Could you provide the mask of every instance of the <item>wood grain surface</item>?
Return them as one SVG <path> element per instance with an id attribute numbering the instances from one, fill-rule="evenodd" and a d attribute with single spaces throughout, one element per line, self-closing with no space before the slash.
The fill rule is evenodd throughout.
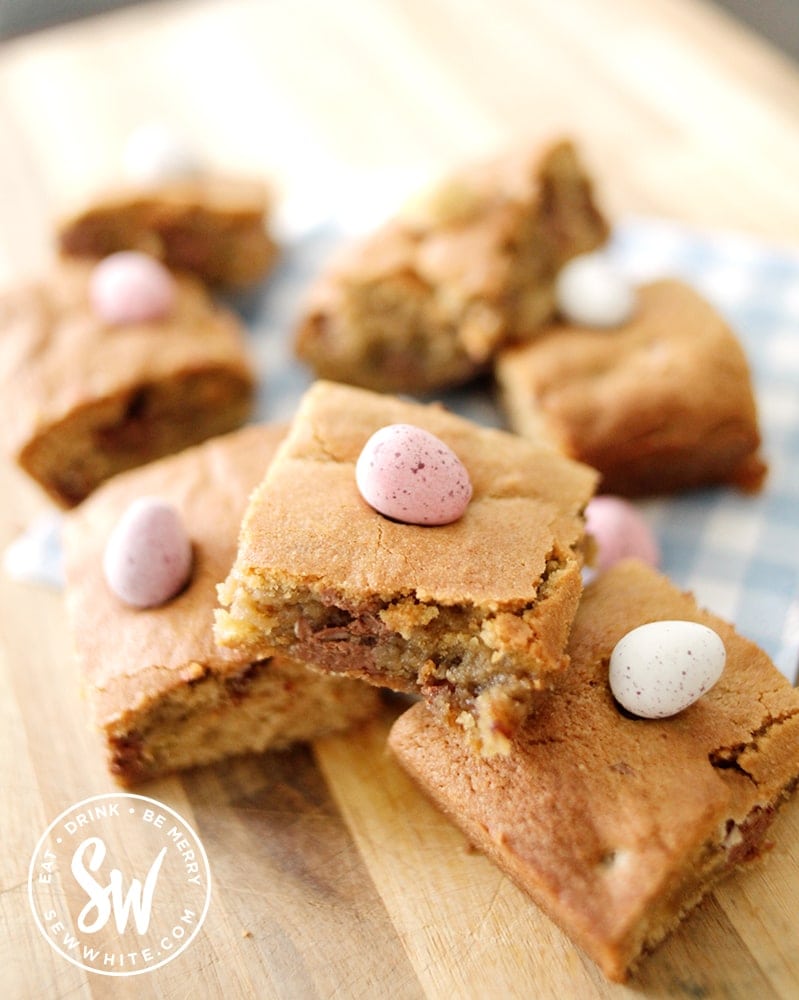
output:
<path id="1" fill-rule="evenodd" d="M 143 120 L 159 118 L 179 127 L 219 165 L 269 176 L 285 200 L 308 198 L 309 212 L 361 178 L 428 175 L 533 134 L 569 131 L 585 151 L 610 214 L 653 213 L 799 247 L 799 74 L 796 67 L 715 9 L 689 0 L 370 0 L 274 2 L 151 3 L 0 46 L 0 286 L 42 271 L 52 253 L 53 220 L 68 204 L 117 178 L 123 139 Z M 207 851 L 213 884 L 211 904 L 200 934 L 176 960 L 142 976 L 113 979 L 77 968 L 48 946 L 32 918 L 27 887 L 30 858 L 45 827 L 72 803 L 115 789 L 85 716 L 60 594 L 1 577 L 0 582 L 0 760 L 3 802 L 0 817 L 0 983 L 7 998 L 103 997 L 451 998 L 794 998 L 799 996 L 799 805 L 790 803 L 774 827 L 775 848 L 757 868 L 721 886 L 624 987 L 607 984 L 590 961 L 417 793 L 386 751 L 385 736 L 399 703 L 362 731 L 285 753 L 242 758 L 136 789 L 176 810 L 193 826 Z M 5 547 L 46 503 L 5 459 L 0 467 L 0 546 Z"/>

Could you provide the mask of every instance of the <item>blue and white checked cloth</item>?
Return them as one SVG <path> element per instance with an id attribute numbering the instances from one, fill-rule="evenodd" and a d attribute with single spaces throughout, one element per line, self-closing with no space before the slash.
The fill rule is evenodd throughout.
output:
<path id="1" fill-rule="evenodd" d="M 738 236 L 696 233 L 672 224 L 637 221 L 621 226 L 611 250 L 621 266 L 638 280 L 673 273 L 690 282 L 724 314 L 742 342 L 752 368 L 769 471 L 763 493 L 750 497 L 725 488 L 705 490 L 644 505 L 662 545 L 664 570 L 678 585 L 691 589 L 702 604 L 731 621 L 772 656 L 780 670 L 796 684 L 799 653 L 799 254 L 789 254 Z"/>
<path id="2" fill-rule="evenodd" d="M 734 234 L 697 232 L 673 223 L 650 219 L 634 219 L 618 225 L 608 252 L 623 270 L 637 281 L 677 275 L 691 283 L 725 315 L 743 344 L 752 368 L 770 472 L 763 493 L 753 497 L 725 488 L 709 489 L 640 504 L 655 531 L 662 549 L 662 569 L 680 588 L 692 590 L 701 604 L 735 624 L 739 631 L 762 646 L 791 681 L 796 682 L 799 653 L 799 254 L 791 254 Z M 307 286 L 349 228 L 334 220 L 296 234 L 288 241 L 284 260 L 265 289 L 243 308 L 251 331 L 252 344 L 263 375 L 258 415 L 263 419 L 289 419 L 311 376 L 292 357 L 292 337 Z M 501 425 L 501 418 L 486 393 L 475 389 L 442 396 L 446 405 L 484 424 Z"/>

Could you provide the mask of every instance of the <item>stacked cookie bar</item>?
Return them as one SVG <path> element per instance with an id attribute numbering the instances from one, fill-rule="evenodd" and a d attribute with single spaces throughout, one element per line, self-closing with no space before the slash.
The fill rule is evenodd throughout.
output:
<path id="1" fill-rule="evenodd" d="M 400 763 L 450 818 L 533 897 L 599 965 L 609 978 L 623 981 L 644 953 L 661 941 L 722 876 L 760 856 L 773 814 L 799 781 L 799 696 L 761 651 L 645 565 L 629 560 L 603 574 L 580 596 L 583 532 L 581 512 L 593 490 L 594 474 L 550 447 L 472 425 L 439 409 L 321 381 L 309 390 L 280 449 L 248 505 L 232 570 L 220 591 L 216 641 L 247 658 L 275 648 L 330 676 L 349 676 L 423 697 L 395 723 L 389 741 Z M 462 517 L 432 528 L 385 516 L 368 503 L 355 484 L 357 458 L 377 429 L 409 424 L 434 434 L 459 456 L 470 476 L 474 494 Z M 715 632 L 727 653 L 722 680 L 692 704 L 668 718 L 635 717 L 614 698 L 608 666 L 617 642 L 638 626 L 665 621 L 695 622 Z"/>
<path id="2" fill-rule="evenodd" d="M 584 529 L 582 512 L 594 489 L 594 472 L 552 450 L 503 432 L 483 428 L 440 409 L 322 380 L 305 394 L 286 440 L 252 498 L 242 526 L 236 561 L 219 595 L 226 608 L 217 616 L 217 638 L 221 645 L 255 658 L 276 647 L 329 673 L 357 677 L 399 691 L 422 693 L 440 717 L 463 728 L 478 750 L 501 753 L 538 694 L 566 664 L 564 649 L 580 593 Z M 362 498 L 355 484 L 355 463 L 371 435 L 388 425 L 410 425 L 428 431 L 454 451 L 469 471 L 473 494 L 466 513 L 457 522 L 434 528 L 397 522 L 376 513 Z M 418 469 L 420 482 L 430 470 Z"/>
<path id="3" fill-rule="evenodd" d="M 511 521 L 498 511 L 479 544 L 468 534 L 477 519 L 471 504 L 460 524 L 432 530 L 393 521 L 368 510 L 342 473 L 380 420 L 427 422 L 387 403 L 383 418 L 362 422 L 362 407 L 346 403 L 342 387 L 318 386 L 301 408 L 283 451 L 252 500 L 232 573 L 221 590 L 218 640 L 235 648 L 277 642 L 328 673 L 342 672 L 424 696 L 394 727 L 390 743 L 403 767 L 466 834 L 526 889 L 612 979 L 622 980 L 724 874 L 760 855 L 769 821 L 798 780 L 797 695 L 762 653 L 654 571 L 633 560 L 599 577 L 556 627 L 543 578 L 535 598 L 521 588 L 526 604 L 487 659 L 476 653 L 493 613 L 473 613 L 472 555 L 493 563 L 491 583 L 500 587 L 515 558 L 525 559 L 530 534 L 519 532 L 513 554 L 498 541 Z M 501 405 L 511 428 L 535 445 L 536 457 L 493 446 L 497 455 L 548 469 L 544 450 L 594 467 L 600 490 L 632 498 L 722 483 L 754 492 L 766 474 L 751 377 L 743 350 L 723 317 L 684 281 L 661 280 L 636 289 L 628 312 L 595 323 L 570 314 L 558 297 L 559 277 L 568 261 L 602 245 L 608 234 L 572 149 L 561 144 L 528 161 L 513 183 L 496 166 L 453 178 L 423 204 L 399 216 L 336 260 L 313 288 L 296 343 L 297 353 L 318 375 L 377 389 L 426 393 L 494 371 Z M 669 618 L 704 623 L 722 636 L 728 662 L 721 682 L 695 704 L 663 721 L 631 717 L 610 691 L 608 665 L 615 643 L 635 627 Z M 521 694 L 519 666 L 531 650 L 525 630 L 533 606 L 550 639 L 571 636 L 556 658 L 560 669 L 529 674 Z M 330 481 L 329 525 L 317 518 L 316 508 L 288 510 L 289 483 L 301 491 Z M 456 591 L 418 584 L 441 560 Z M 457 534 L 462 554 L 453 558 L 438 530 Z M 555 231 L 565 237 L 558 255 L 547 240 Z M 465 465 L 470 468 L 478 453 L 461 444 Z M 501 596 L 488 590 L 487 605 L 500 607 Z M 287 536 L 277 539 L 276 523 L 287 526 Z M 481 510 L 484 481 L 474 492 Z"/>
<path id="4" fill-rule="evenodd" d="M 761 651 L 641 562 L 623 562 L 583 588 L 583 570 L 593 554 L 584 514 L 597 488 L 633 497 L 719 483 L 757 490 L 765 474 L 750 376 L 741 347 L 721 316 L 682 281 L 660 281 L 636 290 L 631 311 L 598 325 L 567 315 L 559 290 L 565 269 L 602 246 L 610 232 L 574 145 L 562 142 L 462 172 L 341 256 L 312 288 L 294 346 L 319 379 L 304 396 L 289 427 L 232 428 L 245 421 L 255 380 L 234 318 L 214 303 L 206 286 L 238 287 L 261 276 L 275 258 L 257 192 L 197 176 L 111 196 L 65 222 L 58 235 L 63 257 L 53 278 L 0 307 L 0 371 L 17 388 L 12 446 L 20 462 L 69 513 L 66 537 L 69 612 L 92 717 L 103 736 L 111 772 L 126 785 L 188 767 L 347 730 L 381 711 L 380 687 L 404 693 L 418 701 L 394 723 L 389 746 L 419 787 L 543 908 L 612 980 L 622 980 L 724 875 L 760 855 L 772 817 L 799 780 L 799 697 Z M 616 700 L 610 668 L 617 644 L 634 629 L 668 620 L 712 629 L 727 656 L 720 681 L 668 718 L 643 718 Z M 103 563 L 111 540 L 135 500 L 155 498 L 168 505 L 190 541 L 190 568 L 168 595 L 145 607 L 127 602 Z M 144 253 L 168 268 L 175 294 L 165 312 L 119 321 L 98 314 L 92 283 L 97 261 L 120 252 Z M 443 408 L 382 393 L 438 391 L 494 373 L 511 432 L 479 426 Z M 130 559 L 147 567 L 161 551 L 134 551 Z M 59 383 L 58 372 L 73 353 L 75 377 Z M 443 467 L 458 470 L 458 498 Z"/>

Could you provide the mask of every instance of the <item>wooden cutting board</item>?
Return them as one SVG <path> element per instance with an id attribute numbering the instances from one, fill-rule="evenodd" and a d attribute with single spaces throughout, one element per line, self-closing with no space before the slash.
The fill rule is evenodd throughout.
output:
<path id="1" fill-rule="evenodd" d="M 57 209 L 114 178 L 121 143 L 144 115 L 180 122 L 203 151 L 230 167 L 275 175 L 285 192 L 312 196 L 308 216 L 336 191 L 336 166 L 356 178 L 392 178 L 402 171 L 427 175 L 535 131 L 572 131 L 584 141 L 606 205 L 615 214 L 648 212 L 796 244 L 799 76 L 794 67 L 706 4 L 685 0 L 571 0 L 555 3 L 509 0 L 465 5 L 458 0 L 356 0 L 269 4 L 252 0 L 143 4 L 117 15 L 15 42 L 0 50 L 0 284 L 40 270 L 52 251 L 52 221 Z M 115 790 L 82 703 L 60 594 L 0 576 L 0 984 L 9 999 L 112 997 L 402 1000 L 406 998 L 563 1000 L 639 996 L 693 1000 L 792 1000 L 799 995 L 799 800 L 788 804 L 774 827 L 775 848 L 758 866 L 721 886 L 646 963 L 628 986 L 611 986 L 557 928 L 418 794 L 386 750 L 386 734 L 399 705 L 359 732 L 282 754 L 247 757 L 143 786 L 137 791 L 175 810 L 196 832 L 207 854 L 213 889 L 207 915 L 197 936 L 175 960 L 146 975 L 114 979 L 79 969 L 55 951 L 37 927 L 28 898 L 28 867 L 40 836 L 62 811 L 87 798 Z M 0 548 L 21 532 L 41 503 L 11 467 L 0 463 Z"/>
<path id="2" fill-rule="evenodd" d="M 114 979 L 77 968 L 50 947 L 34 921 L 27 893 L 28 866 L 41 833 L 64 810 L 89 797 L 117 790 L 103 767 L 100 743 L 88 727 L 59 594 L 2 579 L 0 585 L 2 620 L 0 672 L 0 756 L 4 762 L 2 880 L 2 982 L 10 997 L 268 997 L 442 998 L 588 998 L 636 996 L 687 998 L 789 998 L 799 995 L 799 800 L 788 804 L 774 825 L 774 848 L 758 865 L 723 884 L 643 966 L 628 986 L 608 984 L 590 961 L 503 875 L 473 848 L 411 785 L 386 748 L 386 732 L 403 703 L 388 704 L 381 718 L 354 733 L 288 752 L 245 757 L 139 787 L 134 791 L 172 808 L 191 825 L 206 850 L 212 881 L 211 902 L 198 937 L 173 961 L 140 977 Z M 15 474 L 3 468 L 2 496 L 13 499 L 3 524 L 4 543 L 18 524 L 15 502 L 28 493 Z M 157 897 L 157 907 L 170 906 L 169 884 Z M 138 828 L 132 825 L 125 835 L 135 840 Z"/>

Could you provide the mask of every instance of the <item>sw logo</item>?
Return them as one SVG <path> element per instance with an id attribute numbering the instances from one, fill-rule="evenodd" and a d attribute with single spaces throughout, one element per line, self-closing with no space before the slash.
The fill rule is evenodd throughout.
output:
<path id="1" fill-rule="evenodd" d="M 123 896 L 123 874 L 117 867 L 111 871 L 109 884 L 104 887 L 90 873 L 98 871 L 105 858 L 107 851 L 104 841 L 98 837 L 92 837 L 82 842 L 73 855 L 71 870 L 77 882 L 89 896 L 89 900 L 80 913 L 77 920 L 78 929 L 90 934 L 104 929 L 113 912 L 117 931 L 121 933 L 126 931 L 129 913 L 133 912 L 136 929 L 139 934 L 146 934 L 149 928 L 153 897 L 160 869 L 167 851 L 166 847 L 162 848 L 150 868 L 143 883 L 134 877 L 127 892 Z M 94 920 L 88 921 L 88 915 L 93 911 L 97 912 Z M 83 858 L 91 851 L 87 869 Z"/>
<path id="2" fill-rule="evenodd" d="M 162 802 L 129 793 L 114 793 L 87 799 L 65 810 L 44 832 L 31 859 L 28 883 L 30 905 L 41 934 L 62 957 L 84 970 L 108 976 L 132 976 L 157 969 L 183 952 L 199 932 L 210 904 L 211 880 L 206 853 L 197 835 L 181 816 Z"/>

